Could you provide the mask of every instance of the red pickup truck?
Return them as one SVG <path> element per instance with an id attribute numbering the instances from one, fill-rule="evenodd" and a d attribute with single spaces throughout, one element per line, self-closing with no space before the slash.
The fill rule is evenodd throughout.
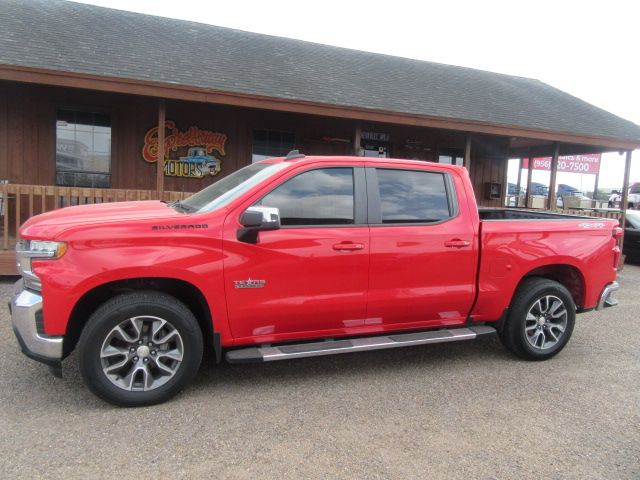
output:
<path id="1" fill-rule="evenodd" d="M 465 168 L 416 161 L 346 157 L 307 157 L 293 152 L 285 158 L 269 159 L 243 168 L 181 202 L 145 201 L 69 207 L 33 217 L 22 226 L 17 251 L 18 267 L 22 276 L 10 305 L 14 330 L 25 355 L 50 365 L 54 373 L 61 374 L 61 361 L 77 348 L 79 368 L 88 387 L 100 397 L 115 404 L 131 406 L 158 403 L 174 395 L 195 377 L 204 353 L 232 363 L 266 361 L 465 340 L 496 332 L 506 347 L 527 360 L 546 360 L 559 352 L 570 338 L 577 313 L 613 305 L 622 231 L 614 220 L 504 209 L 478 210 L 469 177 Z"/>

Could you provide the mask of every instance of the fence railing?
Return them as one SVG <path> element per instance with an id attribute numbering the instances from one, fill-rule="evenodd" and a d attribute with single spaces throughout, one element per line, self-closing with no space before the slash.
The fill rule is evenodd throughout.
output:
<path id="1" fill-rule="evenodd" d="M 603 210 L 591 209 L 565 209 L 556 211 L 568 214 L 589 216 L 599 218 L 604 218 L 615 219 L 621 222 L 622 218 L 622 212 L 620 211 Z"/>
<path id="2" fill-rule="evenodd" d="M 152 190 L 109 189 L 11 184 L 0 184 L 0 210 L 2 234 L 2 241 L 1 248 L 7 250 L 14 247 L 16 235 L 21 224 L 31 217 L 44 212 L 67 206 L 126 201 L 158 200 L 158 191 Z M 590 209 L 564 209 L 557 212 L 590 216 L 600 218 L 609 218 L 621 220 L 623 214 L 618 211 Z M 189 196 L 191 192 L 164 191 L 161 200 L 169 201 L 181 200 Z"/>
<path id="3" fill-rule="evenodd" d="M 2 218 L 2 241 L 1 248 L 6 250 L 14 247 L 16 235 L 21 224 L 31 217 L 35 215 L 66 206 L 126 201 L 158 200 L 158 192 L 154 190 L 109 189 L 12 184 L 0 184 L 0 214 Z M 188 192 L 164 191 L 160 199 L 167 201 L 181 200 L 192 194 Z"/>

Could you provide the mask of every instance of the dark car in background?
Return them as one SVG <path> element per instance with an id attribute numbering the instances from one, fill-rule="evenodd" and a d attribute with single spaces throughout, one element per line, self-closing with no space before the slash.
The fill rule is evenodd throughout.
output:
<path id="1" fill-rule="evenodd" d="M 531 182 L 531 194 L 533 195 L 537 195 L 548 196 L 549 187 L 541 183 L 535 182 Z"/>
<path id="2" fill-rule="evenodd" d="M 584 194 L 580 190 L 576 188 L 566 184 L 558 184 L 557 192 L 557 196 L 581 196 Z"/>
<path id="3" fill-rule="evenodd" d="M 626 257 L 626 260 L 632 263 L 640 263 L 640 212 L 631 211 L 627 211 L 625 231 L 624 235 L 623 252 Z"/>

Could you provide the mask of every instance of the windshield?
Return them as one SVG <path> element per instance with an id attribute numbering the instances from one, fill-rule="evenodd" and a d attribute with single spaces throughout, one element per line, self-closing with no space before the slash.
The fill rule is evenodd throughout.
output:
<path id="1" fill-rule="evenodd" d="M 265 179 L 290 165 L 286 163 L 267 164 L 257 163 L 243 168 L 233 173 L 198 192 L 180 203 L 180 206 L 185 207 L 188 211 L 193 213 L 200 212 L 208 212 L 224 206 Z"/>

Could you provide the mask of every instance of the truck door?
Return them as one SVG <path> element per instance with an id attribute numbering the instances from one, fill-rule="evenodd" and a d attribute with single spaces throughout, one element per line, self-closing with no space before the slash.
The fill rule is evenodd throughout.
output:
<path id="1" fill-rule="evenodd" d="M 225 223 L 224 244 L 225 255 L 224 270 L 228 314 L 231 330 L 236 339 L 265 343 L 292 338 L 309 337 L 342 333 L 345 329 L 363 323 L 366 314 L 369 250 L 369 229 L 366 223 L 366 200 L 364 168 L 347 166 L 325 166 L 308 169 L 283 182 L 253 204 L 279 208 L 282 227 L 277 230 L 260 232 L 258 244 L 245 243 L 236 238 L 240 211 L 229 215 Z"/>
<path id="2" fill-rule="evenodd" d="M 474 298 L 478 250 L 474 225 L 464 205 L 458 205 L 456 191 L 464 191 L 461 178 L 434 167 L 433 171 L 392 168 L 371 168 L 366 169 L 369 204 L 370 242 L 370 283 L 368 299 L 367 324 L 379 322 L 382 330 L 454 325 L 464 323 Z"/>

